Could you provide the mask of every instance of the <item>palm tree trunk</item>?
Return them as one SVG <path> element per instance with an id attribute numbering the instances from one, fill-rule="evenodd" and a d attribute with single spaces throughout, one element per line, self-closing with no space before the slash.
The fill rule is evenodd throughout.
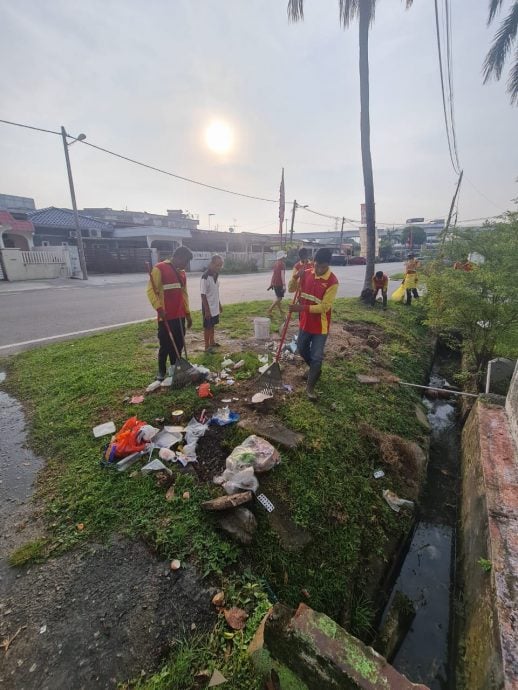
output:
<path id="1" fill-rule="evenodd" d="M 361 148 L 365 196 L 367 236 L 366 269 L 363 289 L 371 287 L 371 279 L 375 269 L 375 210 L 372 162 L 370 146 L 369 83 L 369 69 L 368 48 L 369 32 L 371 17 L 371 0 L 359 0 L 359 61 L 361 117 L 360 123 L 361 133 Z"/>

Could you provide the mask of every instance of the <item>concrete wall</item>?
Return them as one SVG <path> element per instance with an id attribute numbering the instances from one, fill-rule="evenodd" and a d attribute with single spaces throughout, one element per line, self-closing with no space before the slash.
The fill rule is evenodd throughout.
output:
<path id="1" fill-rule="evenodd" d="M 511 432 L 516 448 L 518 448 L 518 363 L 517 361 L 507 396 L 505 408 L 509 420 L 509 424 Z"/>
<path id="2" fill-rule="evenodd" d="M 518 617 L 516 611 L 516 593 L 518 589 L 518 468 L 516 454 L 504 408 L 478 400 L 473 408 L 464 427 L 462 437 L 462 493 L 459 531 L 458 570 L 462 600 L 457 688 L 465 690 L 510 690 L 518 687 Z"/>
<path id="3" fill-rule="evenodd" d="M 14 281 L 40 279 L 49 279 L 70 276 L 70 263 L 66 252 L 61 251 L 61 260 L 56 260 L 55 252 L 45 252 L 49 256 L 44 256 L 42 252 L 30 253 L 32 252 L 24 252 L 18 249 L 4 249 L 0 250 L 7 280 Z M 33 262 L 30 260 L 34 258 L 39 260 Z M 56 247 L 56 250 L 61 249 Z"/>

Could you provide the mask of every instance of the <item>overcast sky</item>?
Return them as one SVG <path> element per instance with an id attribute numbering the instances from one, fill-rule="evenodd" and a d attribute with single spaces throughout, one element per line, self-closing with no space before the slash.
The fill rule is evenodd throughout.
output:
<path id="1" fill-rule="evenodd" d="M 285 0 L 18 0 L 0 0 L 0 117 L 45 128 L 87 133 L 88 141 L 161 168 L 208 183 L 263 197 L 278 198 L 281 167 L 285 167 L 286 197 L 333 215 L 358 218 L 363 195 L 359 122 L 358 25 L 342 30 L 338 22 L 337 0 L 306 0 L 305 23 L 288 24 Z M 408 217 L 445 218 L 457 180 L 449 161 L 443 120 L 432 1 L 417 0 L 408 12 L 399 0 L 380 0 L 370 39 L 371 129 L 377 216 L 379 224 L 402 222 Z M 466 175 L 459 204 L 459 219 L 486 217 L 512 207 L 512 199 L 518 196 L 518 109 L 510 105 L 504 81 L 482 86 L 481 65 L 495 29 L 486 29 L 487 0 L 452 0 L 455 103 L 459 156 Z M 209 213 L 215 213 L 212 223 L 224 230 L 235 222 L 241 230 L 276 231 L 278 209 L 275 204 L 243 199 L 203 188 L 119 161 L 78 143 L 70 149 L 79 207 L 104 206 L 161 213 L 177 207 L 200 215 L 200 227 L 207 227 Z M 70 206 L 63 151 L 59 137 L 0 124 L 0 193 L 34 197 L 38 206 Z M 220 156 L 207 148 L 203 130 L 216 118 L 232 126 L 235 139 L 232 152 Z M 297 228 L 301 231 L 327 221 L 299 210 Z"/>

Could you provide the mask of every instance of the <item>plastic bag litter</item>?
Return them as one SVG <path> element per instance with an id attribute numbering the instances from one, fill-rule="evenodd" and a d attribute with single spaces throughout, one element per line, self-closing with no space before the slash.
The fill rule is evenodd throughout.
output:
<path id="1" fill-rule="evenodd" d="M 197 461 L 196 451 L 196 447 L 198 439 L 197 439 L 192 442 L 184 445 L 182 451 L 183 455 L 187 458 L 188 461 L 193 462 Z"/>
<path id="2" fill-rule="evenodd" d="M 203 424 L 199 422 L 194 418 L 192 418 L 185 428 L 185 440 L 187 444 L 190 444 L 197 441 L 200 438 L 206 433 L 208 427 L 208 423 Z"/>
<path id="3" fill-rule="evenodd" d="M 226 459 L 226 468 L 236 472 L 247 467 L 252 467 L 258 473 L 265 472 L 271 469 L 280 462 L 280 456 L 278 451 L 267 441 L 255 435 L 250 435 L 242 444 L 238 445 Z"/>
<path id="4" fill-rule="evenodd" d="M 105 423 L 95 426 L 92 430 L 94 437 L 98 438 L 106 435 L 115 433 L 116 429 L 114 422 L 110 420 L 110 422 Z"/>
<path id="5" fill-rule="evenodd" d="M 221 484 L 228 495 L 234 494 L 244 490 L 249 491 L 256 492 L 259 486 L 259 483 L 254 473 L 253 467 L 251 466 L 236 472 L 232 470 L 226 469 L 221 476 L 214 478 L 214 483 Z"/>
<path id="6" fill-rule="evenodd" d="M 242 368 L 245 364 L 245 360 L 241 359 L 243 360 L 239 360 L 237 363 L 233 364 L 233 367 L 231 367 L 235 370 Z"/>
<path id="7" fill-rule="evenodd" d="M 205 376 L 209 376 L 211 373 L 210 369 L 201 365 L 193 364 L 192 363 L 192 368 L 195 369 L 198 374 Z"/>
<path id="8" fill-rule="evenodd" d="M 183 440 L 181 434 L 170 433 L 162 429 L 153 439 L 153 443 L 156 447 L 161 448 L 170 448 Z"/>
<path id="9" fill-rule="evenodd" d="M 234 365 L 234 364 L 233 360 L 229 358 L 225 358 L 222 362 L 221 365 L 223 369 Z"/>
<path id="10" fill-rule="evenodd" d="M 162 447 L 159 451 L 159 455 L 160 459 L 166 461 L 171 462 L 176 460 L 176 452 L 168 448 Z"/>
<path id="11" fill-rule="evenodd" d="M 145 425 L 140 429 L 138 434 L 137 439 L 139 443 L 151 441 L 158 432 L 160 430 L 150 425 Z"/>
<path id="12" fill-rule="evenodd" d="M 165 378 L 160 384 L 161 387 L 171 387 L 173 379 L 173 377 L 171 376 L 169 376 Z"/>
<path id="13" fill-rule="evenodd" d="M 400 507 L 407 507 L 413 510 L 414 506 L 414 502 L 409 500 L 399 498 L 393 491 L 386 489 L 383 492 L 383 497 L 391 509 L 396 512 L 400 512 Z"/>
<path id="14" fill-rule="evenodd" d="M 145 390 L 146 393 L 150 393 L 158 389 L 161 385 L 161 381 L 156 380 L 149 384 Z"/>
<path id="15" fill-rule="evenodd" d="M 153 472 L 164 471 L 170 475 L 172 474 L 171 470 L 164 465 L 159 459 L 155 459 L 150 462 L 144 466 L 143 466 L 141 470 L 142 474 L 148 474 Z"/>
<path id="16" fill-rule="evenodd" d="M 396 301 L 400 302 L 404 299 L 406 291 L 404 284 L 401 284 L 392 294 L 390 299 L 394 301 Z"/>
<path id="17" fill-rule="evenodd" d="M 252 396 L 251 401 L 254 404 L 258 404 L 263 402 L 266 400 L 271 399 L 274 397 L 272 394 L 262 393 L 264 392 L 259 392 L 257 393 L 256 393 Z"/>
<path id="18" fill-rule="evenodd" d="M 269 355 L 267 354 L 263 354 L 265 355 L 258 355 L 258 360 L 263 364 L 268 364 L 269 360 Z"/>
<path id="19" fill-rule="evenodd" d="M 266 363 L 264 365 L 258 368 L 258 372 L 262 374 L 263 373 L 268 369 L 269 365 L 270 364 Z"/>
<path id="20" fill-rule="evenodd" d="M 224 426 L 238 421 L 240 417 L 238 413 L 232 412 L 228 406 L 222 408 L 218 408 L 216 412 L 212 417 L 210 421 L 211 424 L 215 424 L 219 426 Z"/>

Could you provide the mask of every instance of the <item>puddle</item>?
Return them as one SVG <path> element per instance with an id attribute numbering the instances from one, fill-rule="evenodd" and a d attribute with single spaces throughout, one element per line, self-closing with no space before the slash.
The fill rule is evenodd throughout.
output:
<path id="1" fill-rule="evenodd" d="M 33 493 L 33 486 L 36 475 L 43 465 L 43 461 L 32 453 L 26 446 L 25 416 L 20 403 L 0 390 L 0 436 L 2 444 L 2 451 L 0 455 L 0 584 L 4 586 L 5 582 L 15 576 L 15 572 L 9 567 L 6 559 L 9 554 L 17 545 L 26 540 L 17 533 L 18 524 L 23 516 L 21 511 Z"/>

